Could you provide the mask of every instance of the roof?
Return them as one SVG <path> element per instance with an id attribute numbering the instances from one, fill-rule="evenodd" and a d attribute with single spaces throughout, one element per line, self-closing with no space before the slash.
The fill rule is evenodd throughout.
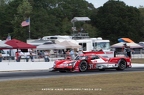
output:
<path id="1" fill-rule="evenodd" d="M 70 41 L 64 41 L 57 44 L 59 44 L 65 46 L 67 48 L 71 48 L 72 49 L 77 48 L 81 48 L 81 45 L 79 45 Z"/>
<path id="2" fill-rule="evenodd" d="M 140 45 L 144 48 L 144 43 L 137 43 Z"/>
<path id="3" fill-rule="evenodd" d="M 71 22 L 82 21 L 89 21 L 91 20 L 87 17 L 74 17 L 71 21 Z"/>
<path id="4" fill-rule="evenodd" d="M 38 45 L 47 44 L 45 43 L 49 44 L 53 44 L 53 42 L 48 40 L 36 40 L 31 42 L 28 44 L 35 45 L 37 46 Z"/>
<path id="5" fill-rule="evenodd" d="M 37 46 L 37 50 L 45 50 L 58 49 L 66 49 L 66 47 L 58 44 L 43 44 L 45 45 L 41 45 Z"/>
<path id="6" fill-rule="evenodd" d="M 28 44 L 22 41 L 15 39 L 13 39 L 8 41 L 5 43 L 11 46 L 12 46 L 13 49 L 25 49 L 32 48 L 36 48 L 36 46 Z"/>
<path id="7" fill-rule="evenodd" d="M 9 45 L 5 44 L 6 41 L 0 41 L 0 49 L 11 48 L 13 48 Z"/>
<path id="8" fill-rule="evenodd" d="M 130 48 L 142 48 L 142 46 L 136 43 L 126 43 L 127 46 L 130 46 Z M 115 48 L 122 48 L 124 46 L 125 42 L 121 42 L 119 43 L 114 44 L 110 47 Z"/>
<path id="9" fill-rule="evenodd" d="M 123 42 L 134 43 L 134 41 L 133 41 L 129 38 L 119 38 L 118 40 L 119 42 Z"/>

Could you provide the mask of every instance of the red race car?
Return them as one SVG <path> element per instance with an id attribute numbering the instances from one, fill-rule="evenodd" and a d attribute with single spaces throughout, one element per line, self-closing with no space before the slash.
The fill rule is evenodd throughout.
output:
<path id="1" fill-rule="evenodd" d="M 86 53 L 76 57 L 74 60 L 71 60 L 70 58 L 58 60 L 55 61 L 53 68 L 54 71 L 64 72 L 68 71 L 75 72 L 84 72 L 88 70 L 92 70 L 97 69 L 101 71 L 104 71 L 106 69 L 110 69 L 123 70 L 127 68 L 131 67 L 131 59 L 128 57 L 123 57 L 125 56 L 118 57 L 108 58 L 98 55 L 100 54 L 94 53 L 90 52 L 92 53 Z"/>

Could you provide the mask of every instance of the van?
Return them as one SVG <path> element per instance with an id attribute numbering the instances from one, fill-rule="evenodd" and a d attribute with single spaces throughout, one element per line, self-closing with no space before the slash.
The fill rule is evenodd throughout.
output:
<path id="1" fill-rule="evenodd" d="M 4 60 L 10 60 L 8 59 L 14 60 L 15 58 L 15 54 L 14 49 L 5 49 L 1 50 L 1 51 L 3 59 Z"/>

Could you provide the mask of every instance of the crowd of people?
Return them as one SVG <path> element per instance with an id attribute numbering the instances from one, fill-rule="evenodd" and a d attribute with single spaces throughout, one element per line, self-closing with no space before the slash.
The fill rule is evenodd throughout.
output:
<path id="1" fill-rule="evenodd" d="M 22 58 L 22 56 L 25 56 L 26 62 L 30 61 L 28 60 L 31 59 L 31 62 L 34 62 L 34 55 L 32 51 L 30 51 L 24 54 L 24 53 L 19 50 L 15 52 L 15 58 L 16 62 L 20 62 Z"/>
<path id="2" fill-rule="evenodd" d="M 21 50 L 17 50 L 15 53 L 15 60 L 16 62 L 20 62 L 22 58 L 22 56 L 26 57 L 24 58 L 26 62 L 30 62 L 28 61 L 34 62 L 34 58 L 37 54 L 38 58 L 44 58 L 45 63 L 46 62 L 49 62 L 50 60 L 50 55 L 51 55 L 49 50 L 38 51 L 36 52 L 32 50 L 25 53 L 21 52 Z M 83 54 L 83 51 L 81 50 L 77 51 L 73 49 L 67 49 L 65 52 L 64 49 L 61 53 L 60 51 L 59 54 L 62 54 L 65 59 L 75 59 L 76 56 Z M 122 52 L 123 51 L 125 56 L 128 57 L 132 58 L 131 57 L 131 53 L 132 51 L 130 47 L 125 44 L 124 45 L 122 48 Z M 1 63 L 3 59 L 1 51 L 0 52 L 0 61 Z"/>
<path id="3" fill-rule="evenodd" d="M 30 50 L 27 52 L 22 52 L 21 50 L 17 49 L 17 51 L 16 51 L 14 56 L 15 62 L 21 62 L 21 60 L 25 60 L 25 62 L 34 62 L 35 61 L 35 57 L 36 58 L 40 59 L 43 58 L 45 62 L 49 62 L 50 60 L 50 58 L 53 54 L 50 53 L 50 50 L 37 50 L 39 51 Z M 55 57 L 59 57 L 59 55 L 62 57 L 66 58 L 64 59 L 69 59 L 67 58 L 71 59 L 75 59 L 75 57 L 83 53 L 82 50 L 77 51 L 73 49 L 67 49 L 66 51 L 62 50 L 63 51 L 58 51 L 54 52 Z M 1 52 L 0 53 L 0 62 L 2 62 L 3 58 Z"/>
<path id="4" fill-rule="evenodd" d="M 35 51 L 30 51 L 26 53 L 22 53 L 21 51 L 17 51 L 15 54 L 15 56 L 16 62 L 20 62 L 22 56 L 25 56 L 26 62 L 29 62 L 30 59 L 32 63 L 33 61 L 34 63 L 34 57 L 37 55 Z M 45 62 L 49 62 L 50 61 L 49 56 L 50 58 L 50 54 L 48 50 L 46 50 L 42 52 L 42 53 L 41 55 L 38 51 L 38 56 L 40 56 L 43 57 Z M 39 58 L 41 57 L 37 57 Z"/>
<path id="5" fill-rule="evenodd" d="M 83 54 L 82 50 L 76 51 L 73 50 L 75 49 L 69 49 L 65 51 L 64 50 L 64 55 L 65 59 L 75 59 L 75 57 L 80 55 Z"/>

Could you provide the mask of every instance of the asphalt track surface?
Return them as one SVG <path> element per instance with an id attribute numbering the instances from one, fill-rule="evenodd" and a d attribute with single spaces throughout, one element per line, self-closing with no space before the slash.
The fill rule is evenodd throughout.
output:
<path id="1" fill-rule="evenodd" d="M 48 70 L 44 70 L 30 71 L 21 71 L 5 72 L 0 72 L 0 81 L 4 81 L 17 80 L 21 80 L 32 79 L 41 78 L 45 78 L 60 77 L 75 76 L 84 76 L 93 75 L 104 74 L 108 74 L 123 73 L 136 72 L 140 72 L 140 71 L 144 72 L 144 67 L 131 67 L 133 68 L 128 68 L 123 71 L 118 71 L 114 69 L 108 69 L 104 71 L 95 70 L 91 70 L 84 72 L 68 72 L 64 73 L 56 72 L 52 72 Z"/>

